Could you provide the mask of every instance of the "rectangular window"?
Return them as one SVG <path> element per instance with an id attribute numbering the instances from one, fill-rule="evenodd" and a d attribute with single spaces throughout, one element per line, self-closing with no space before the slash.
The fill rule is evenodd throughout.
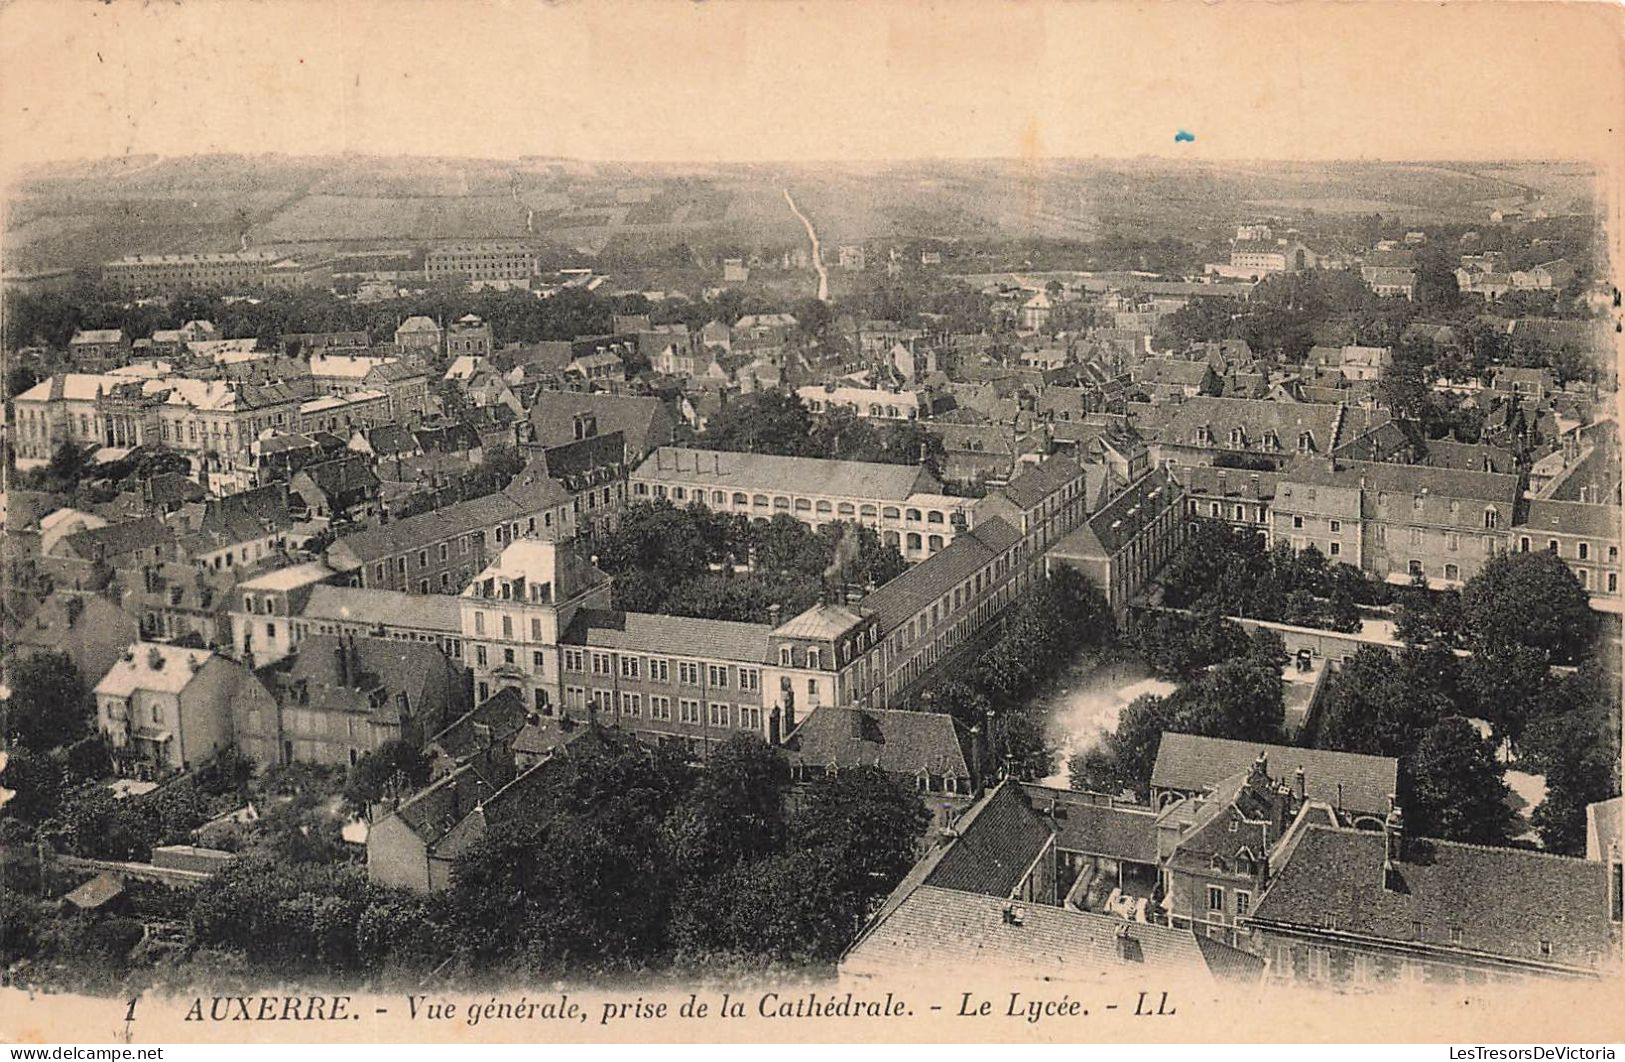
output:
<path id="1" fill-rule="evenodd" d="M 641 679 L 641 663 L 638 657 L 623 655 L 620 659 L 621 669 L 621 677 L 629 679 Z"/>
<path id="2" fill-rule="evenodd" d="M 1220 886 L 1208 885 L 1207 890 L 1207 910 L 1215 912 L 1223 912 L 1225 908 L 1224 899 L 1224 889 Z"/>
<path id="3" fill-rule="evenodd" d="M 1453 552 L 1459 550 L 1459 534 L 1452 532 L 1446 534 L 1446 549 Z"/>
<path id="4" fill-rule="evenodd" d="M 659 721 L 670 721 L 672 717 L 671 710 L 671 702 L 669 697 L 658 695 L 650 696 L 650 718 Z"/>
<path id="5" fill-rule="evenodd" d="M 476 646 L 476 661 L 478 666 L 486 666 L 488 661 L 487 652 L 487 648 L 483 645 Z"/>
<path id="6" fill-rule="evenodd" d="M 476 611 L 474 614 L 474 621 L 475 633 L 482 636 L 485 632 L 485 621 L 483 613 Z"/>
<path id="7" fill-rule="evenodd" d="M 511 640 L 513 637 L 513 628 L 512 617 L 504 613 L 501 617 L 502 638 Z"/>
<path id="8" fill-rule="evenodd" d="M 756 692 L 760 687 L 760 673 L 758 669 L 741 667 L 739 671 L 741 690 Z"/>
<path id="9" fill-rule="evenodd" d="M 577 649 L 565 649 L 563 655 L 564 668 L 570 671 L 579 672 L 585 669 L 584 651 Z"/>
<path id="10" fill-rule="evenodd" d="M 515 663 L 515 651 L 511 648 L 505 648 L 502 650 L 504 663 L 511 665 Z"/>
<path id="11" fill-rule="evenodd" d="M 622 693 L 622 713 L 627 716 L 635 718 L 641 716 L 641 709 L 642 701 L 641 694 L 635 693 Z"/>
<path id="12" fill-rule="evenodd" d="M 679 683 L 686 685 L 700 685 L 700 668 L 698 664 L 690 661 L 679 661 Z"/>
<path id="13" fill-rule="evenodd" d="M 759 732 L 762 728 L 762 710 L 759 706 L 740 705 L 737 707 L 739 728 Z"/>
<path id="14" fill-rule="evenodd" d="M 709 725 L 715 727 L 728 727 L 730 723 L 730 716 L 729 705 L 713 701 L 709 706 Z"/>
<path id="15" fill-rule="evenodd" d="M 536 673 L 541 674 L 544 670 L 545 653 L 539 651 L 533 651 L 532 657 L 533 669 Z"/>
<path id="16" fill-rule="evenodd" d="M 592 674 L 597 675 L 607 676 L 612 674 L 611 659 L 610 654 L 594 652 L 592 656 Z"/>
<path id="17" fill-rule="evenodd" d="M 679 699 L 680 722 L 698 725 L 701 716 L 700 701 L 691 699 Z"/>
<path id="18" fill-rule="evenodd" d="M 1235 912 L 1238 917 L 1242 917 L 1248 915 L 1250 911 L 1251 893 L 1246 890 L 1235 890 Z"/>
<path id="19" fill-rule="evenodd" d="M 707 670 L 709 685 L 714 688 L 727 688 L 729 684 L 728 679 L 728 669 L 726 665 L 708 665 Z"/>
<path id="20" fill-rule="evenodd" d="M 1422 540 L 1422 528 L 1412 526 L 1409 530 L 1409 541 L 1412 546 L 1420 545 Z"/>
<path id="21" fill-rule="evenodd" d="M 543 640 L 542 625 L 540 617 L 532 617 L 530 625 L 531 635 L 531 639 L 535 641 L 539 641 Z"/>
<path id="22" fill-rule="evenodd" d="M 1304 526 L 1304 520 L 1302 516 L 1292 516 L 1292 525 L 1294 529 L 1302 529 Z"/>
<path id="23" fill-rule="evenodd" d="M 1335 557 L 1340 555 L 1341 543 L 1333 540 L 1329 545 L 1329 555 Z"/>
<path id="24" fill-rule="evenodd" d="M 1337 520 L 1330 520 L 1330 532 L 1336 534 L 1341 532 L 1341 521 Z"/>
<path id="25" fill-rule="evenodd" d="M 669 661 L 663 658 L 650 658 L 649 663 L 649 676 L 652 682 L 670 683 Z"/>

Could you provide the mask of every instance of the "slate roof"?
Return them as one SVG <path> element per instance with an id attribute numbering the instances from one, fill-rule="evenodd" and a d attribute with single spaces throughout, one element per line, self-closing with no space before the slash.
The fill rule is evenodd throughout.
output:
<path id="1" fill-rule="evenodd" d="M 1498 848 L 1429 839 L 1407 839 L 1397 870 L 1397 888 L 1385 888 L 1385 836 L 1380 832 L 1311 826 L 1283 865 L 1275 868 L 1272 882 L 1254 909 L 1254 921 L 1307 926 L 1394 941 L 1419 942 L 1430 947 L 1587 969 L 1598 964 L 1609 942 L 1607 864 L 1513 848 Z M 1550 956 L 1541 954 L 1541 941 L 1549 942 Z M 1460 933 L 1459 944 L 1451 940 L 1452 929 Z"/>
<path id="2" fill-rule="evenodd" d="M 769 662 L 769 635 L 772 629 L 766 625 L 707 619 L 584 608 L 577 612 L 560 643 L 598 648 L 760 664 Z"/>
<path id="3" fill-rule="evenodd" d="M 1064 456 L 1050 458 L 1035 465 L 1030 465 L 1011 479 L 1002 492 L 1005 497 L 1024 511 L 1033 511 L 1052 494 L 1069 484 L 1082 478 L 1083 470 L 1076 462 Z"/>
<path id="4" fill-rule="evenodd" d="M 1163 443 L 1187 446 L 1203 446 L 1214 449 L 1230 449 L 1231 428 L 1240 428 L 1243 434 L 1243 449 L 1261 450 L 1266 431 L 1274 430 L 1283 453 L 1296 452 L 1300 432 L 1309 431 L 1314 449 L 1320 452 L 1331 451 L 1339 441 L 1341 407 L 1313 404 L 1276 402 L 1269 400 L 1196 396 L 1170 407 L 1159 436 Z M 1197 443 L 1197 430 L 1202 427 L 1209 428 L 1211 441 L 1205 444 Z"/>
<path id="5" fill-rule="evenodd" d="M 1034 807 L 1045 814 L 1056 831 L 1056 847 L 1061 850 L 1155 865 L 1158 860 L 1156 831 L 1157 815 L 1151 809 L 1124 805 L 1104 799 L 1098 794 L 1086 794 L 1034 784 L 1024 784 L 1023 788 Z"/>
<path id="6" fill-rule="evenodd" d="M 994 558 L 1019 540 L 1019 534 L 1004 520 L 994 517 L 977 522 L 974 528 L 958 533 L 946 547 L 891 580 L 863 599 L 860 605 L 863 611 L 876 614 L 884 636 L 908 621 L 922 609 L 969 578 Z"/>
<path id="7" fill-rule="evenodd" d="M 594 416 L 599 435 L 620 431 L 633 454 L 642 454 L 672 442 L 675 424 L 673 414 L 660 399 L 651 397 L 568 392 L 543 392 L 528 412 L 537 442 L 546 447 L 575 441 L 575 415 L 588 412 Z"/>
<path id="8" fill-rule="evenodd" d="M 1006 781 L 977 803 L 956 824 L 957 836 L 943 849 L 921 884 L 1004 899 L 1010 897 L 1053 836 L 1051 825 L 1033 807 L 1020 785 Z"/>
<path id="9" fill-rule="evenodd" d="M 1165 468 L 1155 468 L 1112 497 L 1080 526 L 1052 545 L 1050 551 L 1054 556 L 1092 559 L 1114 556 L 1148 524 L 1155 520 L 1169 503 L 1171 493 L 1179 490 Z"/>
<path id="10" fill-rule="evenodd" d="M 662 447 L 645 459 L 631 476 L 635 481 L 697 483 L 724 489 L 822 496 L 862 498 L 902 502 L 915 493 L 938 493 L 942 486 L 929 471 L 920 466 L 735 452 Z"/>
<path id="11" fill-rule="evenodd" d="M 792 762 L 844 767 L 875 766 L 893 774 L 915 775 L 922 771 L 934 775 L 968 779 L 972 777 L 961 738 L 961 726 L 948 714 L 896 710 L 849 708 L 821 705 L 809 714 L 784 743 Z"/>
<path id="12" fill-rule="evenodd" d="M 437 747 L 456 760 L 481 751 L 485 741 L 476 724 L 489 728 L 490 741 L 500 746 L 510 741 L 526 726 L 530 713 L 523 694 L 511 687 L 502 689 L 429 738 L 424 745 Z"/>
<path id="13" fill-rule="evenodd" d="M 1261 752 L 1267 755 L 1270 772 L 1279 781 L 1289 782 L 1297 767 L 1304 767 L 1307 797 L 1350 811 L 1386 815 L 1390 795 L 1396 793 L 1398 760 L 1391 758 L 1208 737 L 1166 731 L 1161 738 L 1151 780 L 1152 788 L 1188 791 L 1202 791 L 1232 776 L 1249 770 Z"/>
<path id="14" fill-rule="evenodd" d="M 1486 471 L 1504 474 L 1515 474 L 1517 470 L 1516 458 L 1511 452 L 1503 448 L 1487 444 L 1469 444 L 1446 439 L 1427 441 L 1425 454 L 1419 462 L 1430 466 L 1470 471 Z"/>
<path id="15" fill-rule="evenodd" d="M 1217 941 L 1204 941 L 1191 931 L 1124 921 L 1115 917 L 1034 903 L 1020 904 L 1020 924 L 1007 920 L 1008 899 L 927 885 L 916 888 L 872 923 L 842 962 L 843 971 L 853 974 L 884 974 L 894 977 L 923 970 L 1022 971 L 1061 981 L 1094 978 L 1114 982 L 1143 971 L 1164 975 L 1180 973 L 1257 981 L 1262 975 L 1263 961 Z"/>
<path id="16" fill-rule="evenodd" d="M 61 542 L 76 555 L 83 559 L 116 558 L 139 550 L 174 545 L 173 531 L 154 516 L 143 519 L 123 522 L 79 531 L 64 537 Z"/>
<path id="17" fill-rule="evenodd" d="M 479 771 L 473 762 L 462 765 L 415 794 L 396 808 L 393 813 L 426 844 L 432 846 L 469 814 L 477 804 L 490 798 L 496 789 Z"/>
<path id="18" fill-rule="evenodd" d="M 1591 537 L 1610 543 L 1617 543 L 1620 537 L 1621 523 L 1621 510 L 1619 506 L 1569 501 L 1535 499 L 1528 502 L 1526 516 L 1519 530 Z"/>
<path id="19" fill-rule="evenodd" d="M 863 614 L 854 608 L 843 605 L 820 603 L 809 608 L 779 626 L 773 633 L 781 637 L 833 640 L 865 621 Z"/>
<path id="20" fill-rule="evenodd" d="M 570 497 L 556 481 L 544 478 L 538 483 L 520 483 L 520 476 L 506 490 L 342 536 L 329 549 L 329 556 L 335 566 L 345 570 L 460 535 L 475 529 L 530 515 L 570 503 Z"/>

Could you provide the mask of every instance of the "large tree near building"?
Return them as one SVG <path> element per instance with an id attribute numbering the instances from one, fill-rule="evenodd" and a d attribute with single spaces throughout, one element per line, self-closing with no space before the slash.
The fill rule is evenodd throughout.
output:
<path id="1" fill-rule="evenodd" d="M 726 405 L 710 419 L 701 440 L 708 446 L 725 450 L 796 456 L 808 455 L 811 445 L 812 417 L 806 405 L 796 395 L 778 391 L 763 391 L 740 397 Z"/>
<path id="2" fill-rule="evenodd" d="M 1544 801 L 1532 811 L 1531 820 L 1547 850 L 1579 856 L 1586 848 L 1586 805 L 1620 795 L 1621 718 L 1618 681 L 1593 662 L 1573 674 L 1556 680 L 1547 703 L 1551 710 L 1529 723 L 1520 746 L 1520 764 L 1544 774 L 1547 789 Z"/>
<path id="3" fill-rule="evenodd" d="M 1420 835 L 1482 844 L 1505 844 L 1513 821 L 1503 769 L 1489 743 L 1480 737 L 1475 727 L 1461 716 L 1442 719 L 1429 728 L 1406 763 L 1409 786 L 1408 826 Z"/>
<path id="4" fill-rule="evenodd" d="M 8 739 L 40 752 L 66 745 L 89 732 L 93 716 L 90 692 L 84 677 L 69 656 L 63 653 L 43 652 L 21 658 L 10 666 L 8 676 L 12 694 L 5 703 L 5 731 Z"/>
<path id="5" fill-rule="evenodd" d="M 780 752 L 755 735 L 741 732 L 714 748 L 696 782 L 668 818 L 675 858 L 688 874 L 704 876 L 768 855 L 781 849 L 788 828 L 785 797 L 789 782 L 788 766 Z"/>
<path id="6" fill-rule="evenodd" d="M 1563 560 L 1551 551 L 1504 553 L 1492 558 L 1462 589 L 1463 624 L 1475 650 L 1496 646 L 1520 645 L 1539 649 L 1551 663 L 1566 663 L 1587 657 L 1593 649 L 1597 624 L 1586 592 Z"/>
<path id="7" fill-rule="evenodd" d="M 1417 698 L 1412 684 L 1407 681 L 1407 670 L 1397 666 L 1393 656 L 1379 647 L 1363 646 L 1335 676 L 1325 696 L 1316 742 L 1319 747 L 1369 755 L 1403 756 L 1413 749 L 1420 737 L 1438 718 L 1439 704 L 1430 698 Z"/>

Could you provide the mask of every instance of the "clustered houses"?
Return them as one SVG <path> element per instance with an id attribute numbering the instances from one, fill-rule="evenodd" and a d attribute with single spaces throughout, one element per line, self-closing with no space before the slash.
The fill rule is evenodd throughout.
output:
<path id="1" fill-rule="evenodd" d="M 825 459 L 660 447 L 630 474 L 630 490 L 633 501 L 668 499 L 680 506 L 696 502 L 717 511 L 766 520 L 783 513 L 813 527 L 837 521 L 855 521 L 876 529 L 888 545 L 896 546 L 906 560 L 917 561 L 943 549 L 963 527 L 969 527 L 974 500 L 943 494 L 941 482 L 923 467 Z"/>
<path id="2" fill-rule="evenodd" d="M 1616 964 L 1621 950 L 1619 847 L 1597 860 L 1410 837 L 1392 791 L 1398 770 L 1395 760 L 1170 734 L 1162 737 L 1154 775 L 1155 808 L 1126 804 L 1104 795 L 1003 782 L 975 802 L 904 880 L 842 960 L 842 974 L 859 977 L 897 969 L 905 953 L 912 965 L 972 955 L 984 967 L 1045 965 L 1045 975 L 1066 979 L 1148 962 L 1151 948 L 1179 957 L 1185 972 L 1328 984 L 1356 990 L 1390 984 L 1474 984 L 1539 976 L 1596 978 Z"/>

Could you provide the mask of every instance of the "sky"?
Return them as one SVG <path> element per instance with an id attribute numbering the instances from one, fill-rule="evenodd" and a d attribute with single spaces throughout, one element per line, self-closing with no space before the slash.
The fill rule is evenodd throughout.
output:
<path id="1" fill-rule="evenodd" d="M 44 161 L 126 155 L 281 152 L 708 161 L 1154 155 L 1208 159 L 1383 159 L 1604 158 L 1619 149 L 1625 65 L 1619 5 L 1498 2 L 1366 3 L 1165 0 L 1157 4 L 970 0 L 919 3 L 692 0 L 581 3 L 489 0 L 113 0 L 15 0 L 0 10 L 0 157 L 7 168 Z"/>

